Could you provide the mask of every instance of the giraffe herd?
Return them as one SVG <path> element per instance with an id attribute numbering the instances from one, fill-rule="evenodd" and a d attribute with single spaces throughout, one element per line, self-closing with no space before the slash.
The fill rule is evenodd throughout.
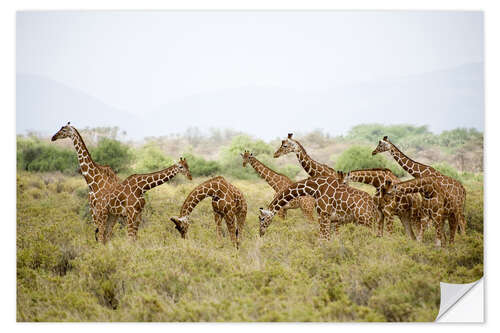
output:
<path id="1" fill-rule="evenodd" d="M 318 216 L 320 240 L 329 240 L 332 227 L 338 237 L 339 225 L 349 222 L 377 229 L 377 236 L 382 237 L 385 222 L 389 232 L 392 232 L 393 217 L 398 216 L 410 238 L 421 241 L 424 230 L 431 220 L 436 231 L 435 245 L 439 247 L 446 245 L 444 229 L 445 219 L 449 224 L 449 244 L 453 243 L 457 227 L 464 235 L 466 223 L 464 215 L 465 190 L 460 182 L 442 174 L 431 167 L 414 161 L 405 155 L 385 137 L 379 142 L 372 155 L 388 151 L 400 166 L 415 178 L 407 181 L 401 181 L 388 169 L 373 169 L 355 170 L 344 173 L 316 161 L 308 155 L 304 147 L 289 133 L 274 154 L 274 159 L 293 152 L 309 178 L 296 182 L 266 166 L 248 151 L 242 152 L 243 167 L 250 165 L 260 177 L 264 179 L 276 193 L 267 208 L 259 208 L 259 235 L 263 237 L 276 214 L 285 220 L 287 210 L 300 208 L 309 223 L 314 221 L 314 208 Z M 134 174 L 121 181 L 109 166 L 104 166 L 94 162 L 82 138 L 76 129 L 69 122 L 52 137 L 52 141 L 67 138 L 71 139 L 77 154 L 81 172 L 89 188 L 89 203 L 93 222 L 96 226 L 95 235 L 97 242 L 106 243 L 110 238 L 118 218 L 125 219 L 128 237 L 136 241 L 142 211 L 145 205 L 144 192 L 169 181 L 179 173 L 192 180 L 187 161 L 181 157 L 178 163 L 160 171 L 144 174 Z M 216 176 L 196 186 L 185 199 L 179 215 L 169 218 L 184 239 L 191 222 L 190 215 L 197 205 L 207 197 L 211 197 L 218 240 L 222 237 L 222 220 L 225 221 L 233 246 L 239 247 L 247 213 L 247 203 L 242 192 L 222 176 Z M 350 182 L 358 182 L 372 185 L 377 190 L 373 197 L 366 192 L 350 186 Z M 417 237 L 413 231 L 413 227 L 417 228 Z"/>

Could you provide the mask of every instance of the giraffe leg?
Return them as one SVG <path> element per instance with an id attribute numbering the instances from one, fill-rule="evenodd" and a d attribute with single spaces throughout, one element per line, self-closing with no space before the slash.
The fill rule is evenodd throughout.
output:
<path id="1" fill-rule="evenodd" d="M 299 201 L 299 205 L 303 213 L 306 217 L 309 223 L 314 223 L 314 206 L 315 200 L 311 197 L 301 197 L 301 200 Z"/>
<path id="2" fill-rule="evenodd" d="M 106 226 L 105 239 L 108 240 L 111 238 L 113 232 L 113 228 L 116 223 L 118 219 L 118 216 L 114 215 L 110 215 L 108 218 L 107 224 Z"/>
<path id="3" fill-rule="evenodd" d="M 320 226 L 319 233 L 319 239 L 322 240 L 326 240 L 326 241 L 330 240 L 330 230 L 332 222 L 327 214 L 321 214 L 319 222 Z M 333 226 L 336 227 L 336 225 L 334 222 Z M 336 234 L 339 230 L 335 230 Z"/>
<path id="4" fill-rule="evenodd" d="M 139 222 L 136 221 L 136 220 L 140 214 L 136 212 L 133 208 L 127 210 L 127 233 L 130 240 L 136 241 L 137 239 L 137 234 Z"/>
<path id="5" fill-rule="evenodd" d="M 247 208 L 246 201 L 242 206 L 240 210 L 237 215 L 237 234 L 238 240 L 239 242 L 242 238 L 243 230 L 245 224 L 247 212 Z"/>
<path id="6" fill-rule="evenodd" d="M 393 229 L 394 219 L 396 218 L 395 215 L 393 215 L 387 219 L 387 231 L 391 234 L 393 233 Z"/>
<path id="7" fill-rule="evenodd" d="M 108 215 L 107 211 L 100 211 L 99 213 L 98 211 L 96 215 L 97 219 L 97 227 L 96 231 L 97 235 L 96 234 L 97 241 L 102 243 L 105 244 L 106 242 L 106 227 L 108 216 Z"/>
<path id="8" fill-rule="evenodd" d="M 454 243 L 454 240 L 457 229 L 458 223 L 459 222 L 456 215 L 454 213 L 453 216 L 449 216 L 448 218 L 450 233 L 450 238 L 449 243 L 450 245 Z"/>
<path id="9" fill-rule="evenodd" d="M 404 216 L 405 217 L 400 217 L 401 222 L 403 225 L 405 229 L 406 234 L 413 240 L 417 239 L 416 238 L 415 235 L 413 231 L 411 220 Z M 416 224 L 418 223 L 417 221 L 419 220 L 417 220 L 413 222 Z M 417 227 L 418 229 L 418 226 Z"/>
<path id="10" fill-rule="evenodd" d="M 443 232 L 443 221 L 442 217 L 439 212 L 438 214 L 437 212 L 432 214 L 432 218 L 434 222 L 436 230 L 436 239 L 435 243 L 437 247 L 441 247 L 444 246 L 445 242 Z"/>
<path id="11" fill-rule="evenodd" d="M 233 246 L 234 244 L 238 250 L 239 248 L 239 244 L 236 233 L 236 226 L 235 221 L 234 214 L 229 214 L 225 216 L 225 219 L 229 234 L 230 234 L 231 240 L 233 244 Z"/>
<path id="12" fill-rule="evenodd" d="M 214 213 L 214 217 L 216 225 L 216 233 L 218 242 L 221 243 L 223 235 L 222 232 L 222 217 L 219 213 L 215 212 Z"/>
<path id="13" fill-rule="evenodd" d="M 461 235 L 465 235 L 466 231 L 466 220 L 465 218 L 463 209 L 459 208 L 457 214 L 457 221 L 460 232 Z"/>

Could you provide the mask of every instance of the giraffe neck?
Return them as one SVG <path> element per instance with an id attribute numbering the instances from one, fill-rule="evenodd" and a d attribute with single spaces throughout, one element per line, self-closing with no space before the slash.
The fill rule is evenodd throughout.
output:
<path id="1" fill-rule="evenodd" d="M 94 178 L 98 172 L 98 167 L 92 159 L 90 154 L 81 136 L 77 130 L 73 128 L 74 132 L 71 138 L 73 142 L 77 155 L 80 167 L 82 174 L 92 191 L 98 191 L 98 187 L 97 183 Z"/>
<path id="2" fill-rule="evenodd" d="M 359 182 L 371 185 L 378 189 L 383 185 L 386 179 L 397 180 L 397 178 L 390 171 L 380 170 L 369 170 L 371 171 L 363 170 L 356 170 L 350 172 L 350 179 L 355 182 Z"/>
<path id="3" fill-rule="evenodd" d="M 395 146 L 391 142 L 391 147 L 390 152 L 393 157 L 400 166 L 406 171 L 414 177 L 417 178 L 433 175 L 437 173 L 435 169 L 431 167 L 414 161 L 408 157 L 403 153 Z"/>
<path id="4" fill-rule="evenodd" d="M 209 181 L 201 184 L 194 189 L 187 197 L 184 202 L 180 213 L 180 217 L 184 217 L 189 216 L 196 206 L 203 200 L 208 197 L 212 197 L 212 198 L 216 195 L 216 191 L 213 186 L 213 182 Z"/>
<path id="5" fill-rule="evenodd" d="M 141 188 L 143 193 L 172 179 L 179 171 L 177 164 L 175 164 L 167 168 L 156 172 L 145 174 L 141 174 L 130 176 L 136 178 L 137 182 L 136 182 Z"/>
<path id="6" fill-rule="evenodd" d="M 273 216 L 283 207 L 295 198 L 303 196 L 312 196 L 316 198 L 319 194 L 319 188 L 313 180 L 309 179 L 306 179 L 295 183 L 290 186 L 277 194 L 273 200 L 268 206 L 268 209 L 272 212 Z"/>
<path id="7" fill-rule="evenodd" d="M 277 173 L 272 170 L 266 166 L 256 158 L 254 157 L 250 157 L 249 160 L 250 165 L 252 166 L 262 179 L 263 178 L 275 191 L 279 191 L 281 189 L 279 185 L 279 180 L 284 176 Z"/>
<path id="8" fill-rule="evenodd" d="M 307 153 L 304 147 L 297 141 L 294 142 L 299 146 L 299 151 L 295 153 L 299 161 L 303 168 L 310 177 L 323 176 L 328 175 L 332 175 L 336 177 L 336 172 L 334 169 L 320 163 L 311 158 Z"/>

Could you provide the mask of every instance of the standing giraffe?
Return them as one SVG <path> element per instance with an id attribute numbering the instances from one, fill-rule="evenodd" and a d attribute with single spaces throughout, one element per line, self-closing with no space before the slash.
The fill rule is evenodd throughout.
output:
<path id="1" fill-rule="evenodd" d="M 143 174 L 134 174 L 128 177 L 123 181 L 115 185 L 111 190 L 107 191 L 101 199 L 97 201 L 96 208 L 96 217 L 97 223 L 96 236 L 97 240 L 105 243 L 111 236 L 114 224 L 120 216 L 126 218 L 127 232 L 130 239 L 136 240 L 141 214 L 145 204 L 144 193 L 149 190 L 168 181 L 179 173 L 184 174 L 190 181 L 192 179 L 187 162 L 181 157 L 179 162 L 163 170 L 151 173 Z"/>
<path id="2" fill-rule="evenodd" d="M 369 194 L 363 191 L 348 186 L 344 184 L 335 177 L 331 176 L 320 176 L 306 179 L 293 184 L 278 193 L 269 205 L 267 210 L 260 207 L 260 237 L 264 235 L 274 216 L 279 210 L 296 197 L 309 195 L 315 198 L 320 227 L 319 234 L 319 238 L 325 240 L 329 240 L 331 225 L 333 225 L 335 233 L 338 234 L 338 224 L 353 221 L 360 225 L 371 226 L 381 217 L 381 213 Z"/>
<path id="3" fill-rule="evenodd" d="M 88 198 L 93 221 L 96 222 L 95 213 L 96 202 L 103 197 L 104 193 L 114 187 L 120 180 L 109 166 L 99 164 L 93 160 L 81 136 L 75 127 L 71 126 L 69 122 L 64 126 L 51 138 L 51 141 L 55 141 L 59 139 L 70 138 L 72 141 L 77 154 L 80 167 L 80 171 L 86 182 L 89 188 Z"/>
<path id="4" fill-rule="evenodd" d="M 383 226 L 386 219 L 389 232 L 392 232 L 392 227 L 394 216 L 397 215 L 400 219 L 408 236 L 415 240 L 412 223 L 420 227 L 421 225 L 420 221 L 423 216 L 422 207 L 422 200 L 419 194 L 413 193 L 408 194 L 401 194 L 396 196 L 394 206 L 385 210 L 380 205 L 385 218 L 380 220 L 379 231 L 378 235 L 383 236 Z M 380 197 L 380 193 L 386 181 L 390 181 L 395 184 L 401 182 L 388 168 L 373 168 L 371 169 L 355 170 L 348 172 L 344 179 L 344 183 L 348 184 L 351 181 L 363 183 L 371 185 L 375 187 L 376 193 L 374 198 L 377 202 Z"/>
<path id="5" fill-rule="evenodd" d="M 387 180 L 381 193 L 382 200 L 385 200 L 385 206 L 392 206 L 393 209 L 396 204 L 396 197 L 401 194 L 418 193 L 422 194 L 422 208 L 424 212 L 434 223 L 436 230 L 436 246 L 440 247 L 445 244 L 445 237 L 443 230 L 445 207 L 445 190 L 441 185 L 439 179 L 431 176 L 432 177 L 427 177 L 417 178 L 395 184 Z"/>
<path id="6" fill-rule="evenodd" d="M 312 159 L 307 153 L 303 146 L 296 140 L 292 139 L 293 133 L 289 133 L 287 138 L 283 140 L 281 145 L 278 149 L 274 154 L 274 159 L 292 152 L 296 152 L 295 153 L 300 163 L 304 170 L 308 173 L 310 177 L 325 176 L 329 176 L 336 177 L 337 175 L 335 170 L 325 164 L 320 163 Z"/>
<path id="7" fill-rule="evenodd" d="M 294 183 L 288 177 L 272 170 L 257 159 L 253 154 L 246 150 L 243 154 L 239 154 L 243 157 L 243 167 L 249 164 L 254 168 L 258 175 L 262 178 L 277 192 Z M 314 221 L 313 212 L 315 204 L 315 199 L 310 196 L 304 196 L 293 200 L 279 211 L 278 213 L 284 220 L 288 209 L 293 209 L 300 208 L 310 223 Z"/>
<path id="8" fill-rule="evenodd" d="M 397 147 L 390 142 L 387 136 L 382 139 L 376 148 L 372 153 L 372 155 L 383 152 L 388 151 L 403 169 L 409 173 L 415 178 L 419 178 L 431 176 L 436 178 L 439 183 L 443 188 L 445 195 L 445 208 L 444 217 L 448 219 L 450 230 L 450 242 L 453 243 L 457 227 L 459 224 L 462 234 L 465 234 L 466 221 L 464 215 L 466 192 L 462 184 L 458 181 L 450 177 L 444 175 L 431 167 L 414 161 L 401 152 Z"/>
<path id="9" fill-rule="evenodd" d="M 222 218 L 226 221 L 227 226 L 232 242 L 239 249 L 239 242 L 245 222 L 247 211 L 247 203 L 241 191 L 233 185 L 228 182 L 221 176 L 217 176 L 202 183 L 193 189 L 184 202 L 180 212 L 180 216 L 171 217 L 171 221 L 175 224 L 176 228 L 180 233 L 182 238 L 185 238 L 190 224 L 190 215 L 199 202 L 208 197 L 212 197 L 212 205 L 216 226 L 216 232 L 218 240 L 220 241 L 222 232 L 221 228 Z"/>

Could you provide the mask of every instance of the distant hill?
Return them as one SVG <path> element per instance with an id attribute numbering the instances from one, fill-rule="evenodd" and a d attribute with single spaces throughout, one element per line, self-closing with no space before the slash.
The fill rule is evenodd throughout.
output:
<path id="1" fill-rule="evenodd" d="M 48 135 L 55 133 L 62 125 L 69 121 L 79 128 L 103 126 L 117 126 L 133 135 L 143 131 L 140 127 L 136 133 L 134 124 L 140 123 L 140 118 L 122 110 L 112 108 L 96 98 L 58 82 L 39 76 L 34 75 L 18 74 L 16 82 L 16 132 L 23 134 L 27 131 L 33 130 Z"/>
<path id="2" fill-rule="evenodd" d="M 126 131 L 133 139 L 183 132 L 189 127 L 208 128 L 231 128 L 266 139 L 282 136 L 290 131 L 307 131 L 319 128 L 333 135 L 343 134 L 353 126 L 364 123 L 428 125 L 430 130 L 434 132 L 461 127 L 473 127 L 484 130 L 484 104 L 483 63 L 472 63 L 450 69 L 391 79 L 340 86 L 325 87 L 322 92 L 300 91 L 278 87 L 248 86 L 197 94 L 171 102 L 139 116 L 135 116 L 125 111 L 113 109 L 97 99 L 64 85 L 45 78 L 29 75 L 17 75 L 17 132 L 22 133 L 30 129 L 50 133 L 69 120 L 75 123 L 78 127 L 117 126 Z"/>

